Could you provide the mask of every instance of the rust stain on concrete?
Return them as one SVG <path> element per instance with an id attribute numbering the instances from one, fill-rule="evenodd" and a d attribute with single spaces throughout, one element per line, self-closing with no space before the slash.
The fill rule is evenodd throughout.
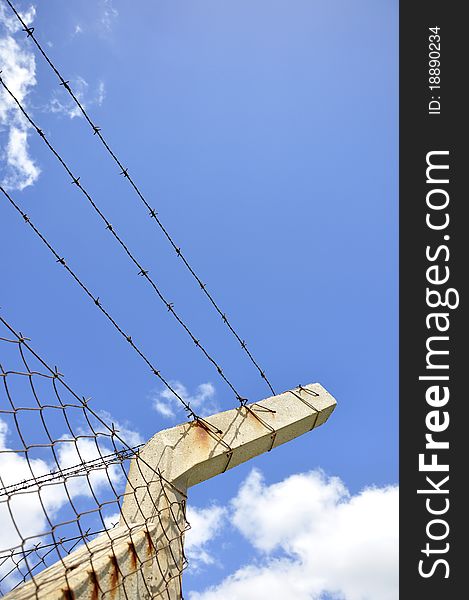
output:
<path id="1" fill-rule="evenodd" d="M 156 550 L 152 540 L 151 535 L 149 531 L 145 531 L 144 534 L 145 534 L 146 544 L 146 551 L 147 557 L 151 557 Z"/>
<path id="2" fill-rule="evenodd" d="M 110 587 L 109 587 L 111 598 L 114 600 L 117 589 L 120 575 L 118 563 L 116 558 L 113 554 L 109 557 L 110 559 Z"/>
<path id="3" fill-rule="evenodd" d="M 131 571 L 134 572 L 137 570 L 137 554 L 135 546 L 133 542 L 132 541 L 128 543 L 128 546 L 130 555 L 130 559 Z"/>
<path id="4" fill-rule="evenodd" d="M 66 588 L 62 590 L 63 594 L 63 599 L 66 600 L 74 600 L 75 597 L 73 592 L 70 588 Z"/>
<path id="5" fill-rule="evenodd" d="M 91 592 L 90 599 L 93 600 L 98 600 L 99 596 L 99 586 L 97 576 L 94 570 L 93 570 L 89 572 L 89 573 L 91 588 Z"/>

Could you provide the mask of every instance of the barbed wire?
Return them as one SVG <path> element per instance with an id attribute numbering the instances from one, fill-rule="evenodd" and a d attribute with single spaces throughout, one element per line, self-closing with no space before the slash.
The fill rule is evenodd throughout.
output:
<path id="1" fill-rule="evenodd" d="M 171 580 L 180 580 L 187 563 L 183 550 L 183 537 L 189 526 L 185 518 L 186 497 L 155 468 L 148 464 L 139 453 L 141 446 L 130 446 L 113 423 L 109 423 L 89 406 L 89 399 L 78 395 L 67 383 L 57 367 L 52 368 L 31 346 L 28 339 L 0 316 L 0 525 L 2 536 L 0 544 L 0 596 L 14 589 L 14 598 L 46 598 L 49 581 L 56 582 L 65 598 L 69 598 L 71 572 L 79 565 L 89 579 L 92 588 L 98 586 L 101 594 L 121 590 L 123 598 L 127 598 L 126 581 L 136 573 L 149 597 L 167 599 Z M 129 522 L 121 506 L 130 499 L 138 507 L 142 493 L 147 494 L 157 484 L 164 502 L 157 502 L 151 493 L 152 513 L 137 515 L 138 522 Z M 155 593 L 145 581 L 151 568 L 158 568 L 162 574 L 161 593 Z M 96 562 L 106 560 L 113 577 L 97 580 Z M 132 458 L 139 480 L 129 478 L 128 466 Z M 123 547 L 132 564 L 123 565 Z M 169 555 L 171 562 L 171 574 L 165 572 Z M 140 552 L 142 536 L 145 541 L 145 553 Z M 39 575 L 45 568 L 51 573 L 45 577 Z"/>
<path id="2" fill-rule="evenodd" d="M 201 419 L 192 409 L 189 403 L 185 400 L 181 396 L 155 366 L 140 348 L 134 341 L 131 336 L 124 331 L 107 309 L 105 309 L 99 296 L 93 294 L 77 274 L 69 267 L 64 258 L 54 248 L 38 228 L 34 224 L 28 216 L 13 199 L 9 193 L 0 184 L 0 190 L 13 208 L 21 215 L 24 221 L 34 232 L 52 254 L 55 258 L 57 263 L 63 266 L 69 274 L 84 292 L 124 339 L 128 342 L 133 349 L 147 365 L 151 371 L 175 397 L 182 405 L 190 417 L 196 420 Z"/>
<path id="3" fill-rule="evenodd" d="M 138 274 L 148 281 L 151 287 L 169 311 L 210 363 L 214 366 L 219 375 L 234 393 L 237 400 L 241 402 L 243 398 L 229 379 L 225 375 L 220 365 L 207 351 L 198 338 L 196 338 L 186 323 L 174 309 L 174 303 L 168 301 L 158 287 L 153 279 L 135 256 L 90 195 L 82 185 L 80 181 L 80 177 L 76 177 L 70 169 L 63 158 L 49 141 L 45 134 L 32 119 L 28 113 L 14 94 L 7 85 L 1 75 L 0 69 L 0 84 L 13 100 L 22 114 L 38 134 L 52 153 L 57 159 L 67 173 L 71 178 L 73 184 L 77 186 L 97 214 L 131 261 L 138 269 Z"/>
<path id="4" fill-rule="evenodd" d="M 94 123 L 85 108 L 71 88 L 70 81 L 64 78 L 34 34 L 35 28 L 27 25 L 10 0 L 5 0 L 17 18 L 28 38 L 32 40 L 38 50 L 60 81 L 60 85 L 66 90 L 91 128 L 93 135 L 99 139 L 109 155 L 118 166 L 120 174 L 127 180 L 155 223 L 163 233 L 175 252 L 194 279 L 213 307 L 248 357 L 266 383 L 271 392 L 275 395 L 274 389 L 266 374 L 248 348 L 246 343 L 237 332 L 226 315 L 207 288 L 181 249 L 176 243 L 158 216 L 157 212 L 149 203 L 124 165 L 112 149 L 102 133 L 101 128 Z"/>
<path id="5" fill-rule="evenodd" d="M 0 502 L 2 496 L 22 491 L 40 484 L 43 486 L 51 484 L 55 485 L 57 481 L 70 476 L 79 476 L 86 472 L 90 472 L 100 468 L 107 467 L 132 457 L 143 444 L 133 447 L 128 450 L 119 450 L 103 456 L 98 459 L 94 459 L 68 467 L 57 470 L 52 469 L 49 473 L 32 478 L 19 481 L 0 489 Z M 5 372 L 1 371 L 0 376 L 4 376 L 12 374 L 29 376 L 29 373 L 9 372 Z M 88 436 L 78 436 L 83 440 Z M 19 453 L 23 450 L 12 450 Z M 38 447 L 33 444 L 29 447 Z M 39 409 L 28 409 L 31 410 L 41 410 Z"/>

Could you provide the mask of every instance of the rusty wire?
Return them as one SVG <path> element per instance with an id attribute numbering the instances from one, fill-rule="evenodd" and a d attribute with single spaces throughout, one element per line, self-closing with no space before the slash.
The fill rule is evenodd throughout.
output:
<path id="1" fill-rule="evenodd" d="M 189 526 L 185 518 L 186 496 L 139 456 L 139 447 L 129 445 L 113 424 L 109 423 L 69 386 L 57 368 L 50 367 L 31 346 L 26 338 L 0 316 L 0 596 L 10 592 L 9 598 L 47 597 L 47 585 L 54 580 L 66 598 L 73 598 L 71 579 L 78 564 L 89 580 L 91 598 L 113 596 L 118 589 L 120 597 L 129 598 L 127 587 L 131 577 L 138 577 L 139 585 L 146 586 L 148 597 L 168 600 L 171 581 L 176 580 L 179 586 L 186 563 L 183 551 L 183 536 Z M 138 505 L 139 493 L 148 491 L 150 484 L 160 486 L 164 504 L 153 502 L 152 515 L 138 515 L 138 522 L 129 522 L 122 511 L 122 504 L 130 498 Z M 131 458 L 141 474 L 139 485 L 132 483 L 127 474 Z M 161 590 L 149 589 L 148 576 L 152 569 L 158 570 Z M 96 569 L 100 560 L 101 564 L 98 578 Z"/>
<path id="2" fill-rule="evenodd" d="M 45 134 L 32 119 L 18 99 L 7 85 L 1 75 L 0 70 L 0 84 L 13 100 L 21 113 L 43 141 L 51 152 L 56 158 L 71 179 L 71 183 L 75 185 L 87 200 L 101 220 L 105 223 L 106 228 L 118 243 L 132 263 L 136 266 L 138 270 L 137 274 L 147 280 L 153 290 L 161 301 L 194 343 L 197 348 L 199 348 L 208 361 L 215 367 L 219 375 L 234 393 L 237 400 L 241 402 L 243 398 L 232 383 L 224 373 L 222 368 L 218 362 L 210 355 L 198 338 L 197 339 L 186 323 L 176 311 L 173 303 L 167 300 L 153 279 L 132 252 L 128 246 L 84 187 L 80 181 L 80 177 L 75 176 L 63 158 L 50 142 Z M 61 256 L 60 261 L 65 260 Z"/>
<path id="3" fill-rule="evenodd" d="M 0 185 L 0 190 L 10 204 L 22 217 L 24 221 L 35 233 L 56 259 L 57 264 L 61 264 L 87 296 L 91 299 L 94 304 L 109 321 L 118 332 L 129 344 L 148 366 L 153 374 L 158 378 L 183 406 L 189 416 L 195 419 L 199 418 L 190 405 L 174 388 L 155 366 L 134 341 L 131 335 L 127 334 L 110 313 L 103 305 L 101 299 L 93 294 L 82 280 L 70 266 L 66 262 L 64 258 L 58 253 L 41 232 L 34 224 L 28 216 L 13 199 L 9 193 Z"/>
<path id="4" fill-rule="evenodd" d="M 28 39 L 32 40 L 37 49 L 59 80 L 60 84 L 70 96 L 89 125 L 93 134 L 99 139 L 109 155 L 119 168 L 119 174 L 127 180 L 152 219 L 159 228 L 175 252 L 196 282 L 224 323 L 235 338 L 268 387 L 271 393 L 275 395 L 274 389 L 266 374 L 248 348 L 246 342 L 241 337 L 231 323 L 226 314 L 215 300 L 212 294 L 207 288 L 179 246 L 174 240 L 158 216 L 157 212 L 150 204 L 124 165 L 115 153 L 103 135 L 101 128 L 96 125 L 71 87 L 70 82 L 64 78 L 34 34 L 34 27 L 28 27 L 10 0 L 5 0 L 21 25 Z M 41 131 L 33 124 L 36 129 L 42 135 Z M 69 175 L 73 177 L 70 171 Z"/>

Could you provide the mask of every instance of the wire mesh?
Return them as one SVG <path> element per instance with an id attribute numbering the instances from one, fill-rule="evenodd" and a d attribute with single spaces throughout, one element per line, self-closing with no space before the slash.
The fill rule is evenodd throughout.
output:
<path id="1" fill-rule="evenodd" d="M 185 496 L 170 485 L 159 472 L 147 465 L 145 485 L 159 483 L 165 502 L 156 501 L 153 513 L 131 523 L 126 520 L 121 508 L 125 499 L 140 492 L 128 478 L 130 460 L 138 455 L 140 446 L 130 446 L 115 426 L 90 407 L 87 400 L 74 392 L 57 368 L 52 368 L 33 350 L 28 341 L 0 316 L 0 596 L 9 592 L 15 597 L 49 597 L 47 590 L 52 581 L 57 589 L 67 597 L 70 573 L 86 570 L 88 585 L 96 598 L 120 590 L 118 597 L 127 597 L 129 585 L 135 585 L 135 576 L 146 589 L 145 598 L 175 598 L 169 591 L 175 580 L 180 589 L 181 575 L 186 563 L 183 552 L 183 536 L 188 526 L 185 516 Z M 158 586 L 153 585 L 145 572 L 159 568 Z M 103 579 L 103 559 L 110 576 Z M 140 551 L 143 539 L 146 552 Z M 168 552 L 173 557 L 168 564 Z"/>

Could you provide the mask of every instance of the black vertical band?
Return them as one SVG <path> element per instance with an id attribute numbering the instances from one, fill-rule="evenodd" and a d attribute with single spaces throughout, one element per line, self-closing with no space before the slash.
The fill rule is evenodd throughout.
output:
<path id="1" fill-rule="evenodd" d="M 468 328 L 462 316 L 466 301 L 465 287 L 469 271 L 469 229 L 466 218 L 469 197 L 464 181 L 468 172 L 466 141 L 468 126 L 465 114 L 469 102 L 465 99 L 468 26 L 463 17 L 461 3 L 429 1 L 401 3 L 400 10 L 400 389 L 400 497 L 401 516 L 400 537 L 400 598 L 459 598 L 455 589 L 464 589 L 465 535 L 463 529 L 465 521 L 464 460 L 468 454 L 465 409 L 468 400 L 464 378 L 469 375 Z"/>

